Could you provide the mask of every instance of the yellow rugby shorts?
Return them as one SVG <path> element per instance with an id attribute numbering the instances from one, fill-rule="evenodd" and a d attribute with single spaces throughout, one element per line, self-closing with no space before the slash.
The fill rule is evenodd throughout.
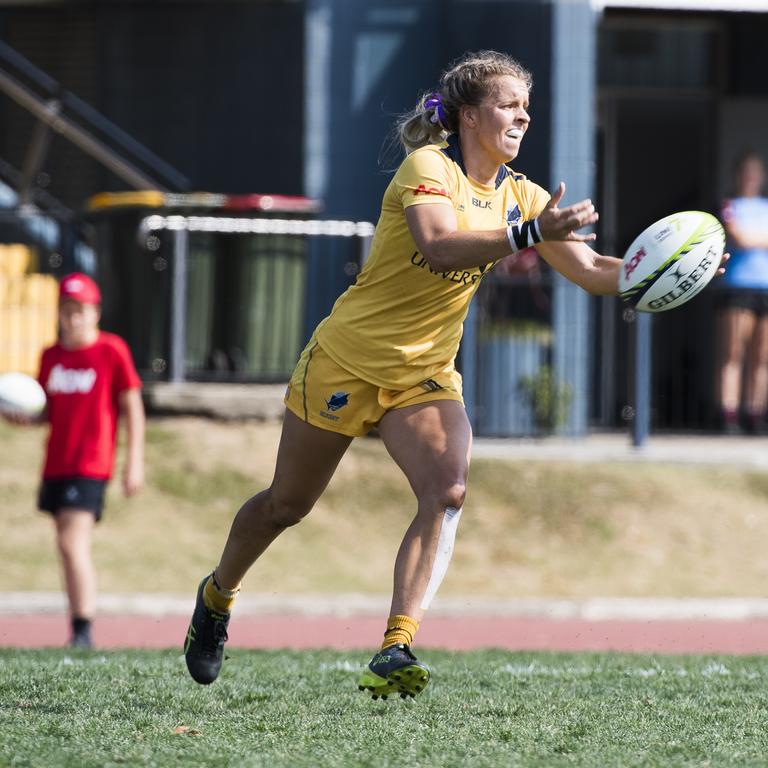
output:
<path id="1" fill-rule="evenodd" d="M 373 428 L 389 410 L 437 400 L 455 400 L 463 403 L 461 375 L 454 369 L 450 368 L 415 386 L 403 391 L 384 389 L 364 381 L 347 371 L 330 358 L 314 338 L 303 351 L 289 384 L 285 399 L 286 407 L 304 421 L 320 428 L 354 437 L 363 436 Z"/>

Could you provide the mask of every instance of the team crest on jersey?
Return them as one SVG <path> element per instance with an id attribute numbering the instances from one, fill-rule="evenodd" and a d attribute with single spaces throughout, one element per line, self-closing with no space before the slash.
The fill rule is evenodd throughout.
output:
<path id="1" fill-rule="evenodd" d="M 516 206 L 512 209 L 508 209 L 506 213 L 506 220 L 507 224 L 514 224 L 518 223 L 522 219 L 522 215 L 518 205 L 514 205 Z"/>

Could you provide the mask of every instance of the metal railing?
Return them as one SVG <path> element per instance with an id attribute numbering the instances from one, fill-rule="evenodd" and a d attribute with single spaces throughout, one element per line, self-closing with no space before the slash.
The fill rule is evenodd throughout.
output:
<path id="1" fill-rule="evenodd" d="M 58 133 L 108 169 L 135 189 L 184 190 L 189 189 L 189 181 L 184 175 L 127 134 L 92 107 L 80 99 L 5 43 L 0 40 L 0 90 L 33 115 L 37 121 L 24 162 L 18 193 L 22 204 L 32 201 L 34 182 L 47 154 L 52 132 Z"/>
<path id="2" fill-rule="evenodd" d="M 160 290 L 167 296 L 167 354 L 150 353 L 153 372 L 173 383 L 191 379 L 263 381 L 285 380 L 292 370 L 310 326 L 319 318 L 308 318 L 309 295 L 318 289 L 309 277 L 312 245 L 318 238 L 348 241 L 352 247 L 339 246 L 337 264 L 350 282 L 367 256 L 374 229 L 372 223 L 334 220 L 154 214 L 140 219 L 137 229 L 139 247 L 151 261 L 150 269 L 166 286 Z"/>

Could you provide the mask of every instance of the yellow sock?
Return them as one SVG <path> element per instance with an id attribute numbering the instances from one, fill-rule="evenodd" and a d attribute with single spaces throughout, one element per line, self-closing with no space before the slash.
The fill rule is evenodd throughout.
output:
<path id="1" fill-rule="evenodd" d="M 218 613 L 229 613 L 233 606 L 236 597 L 240 590 L 240 584 L 234 590 L 229 590 L 222 587 L 216 582 L 215 575 L 211 574 L 203 590 L 203 599 L 207 608 Z"/>
<path id="2" fill-rule="evenodd" d="M 414 637 L 419 627 L 419 623 L 407 615 L 393 615 L 388 618 L 384 639 L 381 648 L 383 649 L 395 644 L 401 644 L 411 645 Z"/>

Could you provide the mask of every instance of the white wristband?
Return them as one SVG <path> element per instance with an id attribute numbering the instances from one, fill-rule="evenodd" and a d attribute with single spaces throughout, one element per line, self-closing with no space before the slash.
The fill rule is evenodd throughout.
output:
<path id="1" fill-rule="evenodd" d="M 507 236 L 513 253 L 532 246 L 543 241 L 539 228 L 537 218 L 531 220 L 507 225 Z"/>

